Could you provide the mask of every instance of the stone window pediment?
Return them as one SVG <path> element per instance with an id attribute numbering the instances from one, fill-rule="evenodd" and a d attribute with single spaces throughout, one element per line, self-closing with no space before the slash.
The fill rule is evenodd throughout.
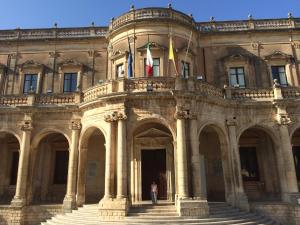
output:
<path id="1" fill-rule="evenodd" d="M 232 54 L 234 55 L 229 55 L 224 57 L 222 60 L 223 61 L 226 63 L 233 63 L 237 62 L 246 63 L 250 61 L 250 57 L 246 55 L 240 54 Z"/>
<path id="2" fill-rule="evenodd" d="M 143 132 L 136 136 L 136 138 L 146 138 L 150 137 L 155 138 L 153 137 L 169 138 L 171 137 L 169 133 L 165 132 L 155 128 L 150 128 L 152 129 L 149 129 Z"/>
<path id="3" fill-rule="evenodd" d="M 279 61 L 292 62 L 294 58 L 292 55 L 287 54 L 280 51 L 274 51 L 273 53 L 264 57 L 265 60 L 270 61 Z"/>
<path id="4" fill-rule="evenodd" d="M 76 68 L 80 68 L 80 71 L 82 67 L 83 69 L 83 64 L 73 59 L 68 59 L 58 64 L 59 68 L 69 68 L 67 67 Z"/>
<path id="5" fill-rule="evenodd" d="M 186 54 L 187 51 L 189 55 L 192 56 L 196 56 L 196 53 L 191 49 L 194 47 L 190 46 L 189 50 L 188 47 L 189 46 L 184 46 L 184 47 L 177 49 L 176 49 L 178 53 L 185 54 Z"/>
<path id="6" fill-rule="evenodd" d="M 128 52 L 129 51 L 124 51 L 116 50 L 118 51 L 114 51 L 111 56 L 110 59 L 114 61 L 125 57 L 127 58 Z"/>
<path id="7" fill-rule="evenodd" d="M 155 42 L 150 42 L 150 46 L 151 50 L 167 50 L 169 49 L 165 46 L 159 44 Z M 146 44 L 142 46 L 137 48 L 137 51 L 142 52 L 146 51 L 148 46 L 148 43 L 146 43 Z"/>
<path id="8" fill-rule="evenodd" d="M 44 64 L 39 63 L 32 60 L 29 60 L 19 65 L 19 67 L 20 71 L 31 70 L 39 71 L 42 72 L 44 70 L 45 66 Z"/>

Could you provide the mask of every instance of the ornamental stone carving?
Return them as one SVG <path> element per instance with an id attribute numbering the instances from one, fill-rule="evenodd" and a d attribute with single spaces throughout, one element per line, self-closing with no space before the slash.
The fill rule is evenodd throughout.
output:
<path id="1" fill-rule="evenodd" d="M 80 120 L 73 120 L 72 122 L 71 120 L 70 129 L 73 130 L 80 130 L 82 126 Z"/>
<path id="2" fill-rule="evenodd" d="M 124 114 L 126 113 L 115 111 L 114 112 L 110 114 L 106 114 L 104 117 L 104 120 L 107 122 L 114 122 L 118 120 L 126 120 L 127 118 L 128 117 Z"/>
<path id="3" fill-rule="evenodd" d="M 287 115 L 289 114 L 281 114 L 279 115 L 278 116 L 278 124 L 281 125 L 290 125 L 292 122 L 289 116 Z"/>
<path id="4" fill-rule="evenodd" d="M 193 113 L 192 113 L 188 110 L 177 110 L 175 113 L 174 117 L 176 118 L 174 119 L 189 119 L 193 120 L 197 119 L 197 115 Z"/>
<path id="5" fill-rule="evenodd" d="M 32 121 L 30 120 L 24 120 L 23 122 L 22 120 L 21 126 L 21 130 L 24 131 L 31 131 L 33 128 Z"/>

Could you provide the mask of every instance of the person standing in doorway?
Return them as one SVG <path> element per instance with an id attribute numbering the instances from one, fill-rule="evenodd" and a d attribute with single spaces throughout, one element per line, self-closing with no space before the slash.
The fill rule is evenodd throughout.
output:
<path id="1" fill-rule="evenodd" d="M 155 182 L 154 180 L 151 185 L 151 195 L 152 203 L 154 204 L 158 203 L 157 202 L 158 188 L 156 183 Z"/>

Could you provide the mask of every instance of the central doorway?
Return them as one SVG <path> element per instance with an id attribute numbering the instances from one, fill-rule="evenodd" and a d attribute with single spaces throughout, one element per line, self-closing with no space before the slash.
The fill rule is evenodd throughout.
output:
<path id="1" fill-rule="evenodd" d="M 142 155 L 142 200 L 151 200 L 150 192 L 150 188 L 153 181 L 155 181 L 158 186 L 158 199 L 161 200 L 166 200 L 167 198 L 167 188 L 166 165 L 166 150 L 164 149 L 146 150 L 146 149 L 141 151 Z"/>

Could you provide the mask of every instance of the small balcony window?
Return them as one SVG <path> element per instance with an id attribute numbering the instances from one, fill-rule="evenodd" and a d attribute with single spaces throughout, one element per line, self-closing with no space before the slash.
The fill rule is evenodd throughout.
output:
<path id="1" fill-rule="evenodd" d="M 75 92 L 77 88 L 77 73 L 65 73 L 64 76 L 64 87 L 63 92 L 66 93 Z"/>
<path id="2" fill-rule="evenodd" d="M 124 77 L 124 64 L 122 63 L 123 64 L 118 64 L 116 67 L 116 77 L 119 78 Z"/>
<path id="3" fill-rule="evenodd" d="M 272 66 L 271 68 L 272 72 L 272 76 L 273 80 L 276 79 L 278 83 L 282 86 L 288 86 L 287 78 L 286 75 L 285 66 Z"/>
<path id="4" fill-rule="evenodd" d="M 182 69 L 181 73 L 184 78 L 188 78 L 190 75 L 190 63 L 182 61 L 181 63 L 181 67 Z"/>
<path id="5" fill-rule="evenodd" d="M 159 77 L 160 75 L 160 58 L 153 58 L 153 77 Z M 146 66 L 146 58 L 144 61 L 144 71 L 145 77 L 147 77 Z"/>
<path id="6" fill-rule="evenodd" d="M 26 93 L 32 92 L 36 92 L 37 87 L 37 83 L 38 75 L 36 74 L 25 74 L 23 90 L 23 93 L 28 94 Z"/>
<path id="7" fill-rule="evenodd" d="M 244 67 L 231 67 L 229 72 L 230 80 L 230 86 L 232 87 L 236 87 L 245 88 L 245 76 Z"/>

